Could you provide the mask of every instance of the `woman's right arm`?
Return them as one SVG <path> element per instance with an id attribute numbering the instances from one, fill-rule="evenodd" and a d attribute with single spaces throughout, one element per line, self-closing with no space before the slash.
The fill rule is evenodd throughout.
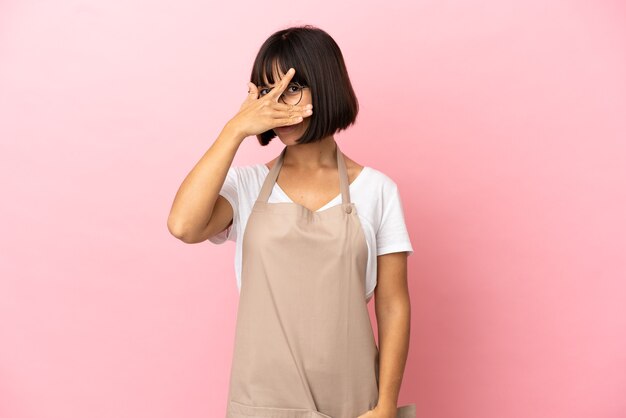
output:
<path id="1" fill-rule="evenodd" d="M 309 106 L 288 105 L 278 102 L 279 97 L 287 87 L 296 70 L 290 69 L 271 91 L 260 98 L 258 88 L 252 83 L 248 83 L 249 93 L 238 113 L 226 123 L 218 137 L 185 178 L 176 194 L 167 222 L 167 227 L 171 234 L 186 243 L 196 243 L 204 241 L 225 229 L 233 221 L 233 209 L 225 198 L 219 195 L 238 148 L 246 137 L 259 134 L 279 126 L 286 126 L 300 123 L 304 117 L 311 117 L 312 110 L 307 111 Z"/>
<path id="2" fill-rule="evenodd" d="M 241 143 L 245 139 L 245 135 L 238 130 L 235 124 L 229 122 L 224 127 L 218 137 L 194 167 L 184 180 L 175 196 L 167 222 L 167 226 L 171 234 L 186 243 L 197 243 L 203 241 L 225 229 L 233 220 L 233 209 L 228 201 L 219 194 L 235 155 Z"/>

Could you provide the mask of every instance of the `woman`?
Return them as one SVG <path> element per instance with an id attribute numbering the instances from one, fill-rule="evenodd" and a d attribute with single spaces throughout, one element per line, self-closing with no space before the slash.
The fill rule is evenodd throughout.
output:
<path id="1" fill-rule="evenodd" d="M 383 418 L 415 416 L 415 404 L 396 407 L 408 349 L 410 318 L 410 307 L 406 279 L 406 257 L 413 252 L 404 221 L 397 185 L 380 171 L 356 163 L 341 153 L 333 134 L 355 123 L 358 107 L 341 52 L 334 40 L 324 31 L 308 25 L 281 30 L 270 36 L 260 48 L 253 66 L 248 95 L 238 113 L 226 124 L 219 136 L 183 182 L 173 204 L 167 225 L 173 235 L 188 243 L 237 241 L 235 265 L 240 292 L 234 353 L 230 379 L 227 417 L 282 417 Z M 263 147 L 276 135 L 285 146 L 279 156 L 268 163 L 233 168 L 232 161 L 244 138 L 255 135 Z M 366 305 L 375 292 L 380 351 L 376 345 Z"/>

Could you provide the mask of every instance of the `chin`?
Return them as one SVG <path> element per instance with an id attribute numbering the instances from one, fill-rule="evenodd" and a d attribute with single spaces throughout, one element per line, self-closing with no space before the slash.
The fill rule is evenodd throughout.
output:
<path id="1" fill-rule="evenodd" d="M 291 125 L 294 127 L 283 131 L 279 129 L 273 129 L 276 135 L 285 145 L 289 145 L 296 144 L 296 140 L 301 137 L 304 132 L 302 128 L 303 127 L 302 123 L 295 125 Z"/>
<path id="2" fill-rule="evenodd" d="M 289 137 L 289 138 L 277 136 L 283 144 L 287 146 L 292 145 L 297 145 L 297 144 L 296 140 L 300 137 L 299 136 Z"/>

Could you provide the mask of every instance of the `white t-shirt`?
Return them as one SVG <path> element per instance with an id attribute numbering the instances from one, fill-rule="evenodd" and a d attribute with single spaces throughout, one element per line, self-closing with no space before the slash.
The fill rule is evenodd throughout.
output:
<path id="1" fill-rule="evenodd" d="M 365 280 L 366 302 L 372 298 L 377 281 L 377 256 L 394 252 L 407 251 L 410 256 L 413 250 L 405 223 L 403 209 L 398 188 L 395 182 L 385 174 L 369 166 L 365 166 L 349 186 L 351 202 L 355 204 L 360 221 L 363 228 L 368 248 L 367 272 Z M 253 206 L 270 169 L 263 163 L 244 166 L 231 166 L 219 194 L 229 201 L 233 209 L 233 223 L 228 228 L 208 239 L 212 243 L 221 244 L 228 240 L 236 242 L 235 267 L 237 286 L 241 290 L 242 250 L 242 235 Z M 268 203 L 293 202 L 275 181 Z M 341 194 L 338 195 L 317 211 L 319 211 L 341 203 Z"/>

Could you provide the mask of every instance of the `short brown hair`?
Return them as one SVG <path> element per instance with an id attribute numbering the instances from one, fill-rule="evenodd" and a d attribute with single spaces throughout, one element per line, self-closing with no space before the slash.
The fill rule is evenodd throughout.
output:
<path id="1" fill-rule="evenodd" d="M 291 81 L 310 88 L 314 111 L 306 131 L 296 142 L 302 144 L 317 141 L 338 131 L 343 130 L 355 122 L 358 111 L 358 102 L 349 79 L 343 56 L 338 45 L 328 33 L 311 25 L 303 25 L 280 30 L 274 33 L 262 44 L 253 64 L 250 81 L 258 86 L 264 85 L 264 74 L 270 84 L 274 84 L 272 66 L 277 64 L 283 74 L 293 67 L 296 71 Z M 269 130 L 257 136 L 261 145 L 266 146 L 276 135 L 273 130 Z"/>

